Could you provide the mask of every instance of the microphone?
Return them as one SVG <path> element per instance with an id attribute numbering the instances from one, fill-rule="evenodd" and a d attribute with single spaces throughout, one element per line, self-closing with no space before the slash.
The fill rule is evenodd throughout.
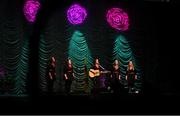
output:
<path id="1" fill-rule="evenodd" d="M 99 66 L 104 70 L 106 69 L 100 65 Z"/>

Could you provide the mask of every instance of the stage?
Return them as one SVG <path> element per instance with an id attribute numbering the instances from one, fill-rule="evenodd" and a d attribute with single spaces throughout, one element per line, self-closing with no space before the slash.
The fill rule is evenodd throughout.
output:
<path id="1" fill-rule="evenodd" d="M 173 112 L 178 112 L 174 106 L 179 103 L 179 83 L 177 73 L 174 69 L 179 69 L 169 65 L 171 63 L 175 64 L 176 59 L 171 59 L 174 55 L 169 54 L 176 49 L 172 36 L 175 32 L 171 32 L 177 24 L 176 11 L 172 0 L 154 2 L 149 0 L 133 2 L 122 0 L 60 0 L 56 1 L 44 0 L 2 0 L 0 7 L 0 75 L 0 113 L 5 114 L 98 114 L 153 114 L 156 112 L 166 114 L 171 113 L 170 107 L 173 108 Z M 93 89 L 100 85 L 104 89 Z M 110 85 L 114 90 L 107 90 Z M 131 93 L 128 88 L 135 88 Z M 90 71 L 94 70 L 92 78 Z M 97 92 L 91 93 L 92 89 Z M 100 79 L 100 84 L 96 80 Z M 163 44 L 167 41 L 168 45 Z M 159 43 L 163 43 L 162 47 Z M 164 54 L 160 54 L 161 50 Z"/>

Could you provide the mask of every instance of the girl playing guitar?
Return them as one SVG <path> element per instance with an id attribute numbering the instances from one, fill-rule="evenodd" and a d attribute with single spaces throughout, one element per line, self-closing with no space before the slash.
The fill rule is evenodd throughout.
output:
<path id="1" fill-rule="evenodd" d="M 92 71 L 96 71 L 91 73 L 95 75 L 93 77 L 95 78 L 91 78 L 93 82 L 93 87 L 92 92 L 94 93 L 98 92 L 96 91 L 98 87 L 98 85 L 97 81 L 100 76 L 101 76 L 100 73 L 97 72 L 99 72 L 103 69 L 100 67 L 99 59 L 97 57 L 95 60 L 94 66 L 90 69 L 90 73 Z M 96 73 L 98 74 L 95 74 Z"/>

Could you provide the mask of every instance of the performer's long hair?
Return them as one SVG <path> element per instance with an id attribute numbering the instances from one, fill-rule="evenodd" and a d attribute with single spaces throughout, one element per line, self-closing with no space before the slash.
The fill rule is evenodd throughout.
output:
<path id="1" fill-rule="evenodd" d="M 73 64 L 71 59 L 69 57 L 67 60 L 67 65 L 69 68 L 73 68 Z"/>
<path id="2" fill-rule="evenodd" d="M 113 68 L 119 69 L 119 62 L 116 58 L 113 63 Z"/>
<path id="3" fill-rule="evenodd" d="M 52 56 L 50 60 L 50 63 L 52 63 L 56 62 L 56 60 L 54 56 Z"/>
<path id="4" fill-rule="evenodd" d="M 132 61 L 129 61 L 127 71 L 131 70 L 131 66 L 133 71 L 134 69 L 134 65 Z"/>
<path id="5" fill-rule="evenodd" d="M 100 65 L 99 58 L 96 58 L 94 62 L 95 67 L 100 68 Z"/>

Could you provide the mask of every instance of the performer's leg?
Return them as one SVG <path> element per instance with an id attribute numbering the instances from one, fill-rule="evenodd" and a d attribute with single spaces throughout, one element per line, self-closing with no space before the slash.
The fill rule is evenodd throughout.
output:
<path id="1" fill-rule="evenodd" d="M 129 93 L 133 92 L 132 91 L 132 82 L 130 82 L 129 85 Z"/>
<path id="2" fill-rule="evenodd" d="M 65 91 L 67 95 L 68 92 L 68 80 L 66 80 L 65 83 Z"/>
<path id="3" fill-rule="evenodd" d="M 66 94 L 69 94 L 71 89 L 71 85 L 72 81 L 68 80 L 66 80 Z"/>
<path id="4" fill-rule="evenodd" d="M 53 91 L 53 80 L 51 80 L 50 83 L 50 92 L 52 95 Z"/>
<path id="5" fill-rule="evenodd" d="M 128 82 L 128 93 L 130 93 L 130 82 Z"/>
<path id="6" fill-rule="evenodd" d="M 91 91 L 91 94 L 95 95 L 96 91 L 96 85 L 97 87 L 96 83 L 96 79 L 94 78 L 92 79 L 93 83 L 93 87 Z"/>
<path id="7" fill-rule="evenodd" d="M 69 81 L 68 89 L 68 93 L 70 93 L 71 89 L 72 81 Z"/>
<path id="8" fill-rule="evenodd" d="M 95 87 L 95 83 L 93 78 L 92 80 L 93 86 L 91 90 L 91 94 L 93 94 Z"/>
<path id="9" fill-rule="evenodd" d="M 135 87 L 134 89 L 135 85 L 135 81 L 133 81 L 132 84 L 132 88 L 131 88 L 134 93 Z"/>
<path id="10" fill-rule="evenodd" d="M 116 82 L 114 85 L 114 93 L 117 94 L 118 92 L 118 86 Z"/>
<path id="11" fill-rule="evenodd" d="M 48 93 L 51 94 L 53 89 L 52 87 L 53 87 L 52 81 L 50 80 L 49 79 L 47 83 L 49 84 L 47 84 L 48 88 Z"/>

